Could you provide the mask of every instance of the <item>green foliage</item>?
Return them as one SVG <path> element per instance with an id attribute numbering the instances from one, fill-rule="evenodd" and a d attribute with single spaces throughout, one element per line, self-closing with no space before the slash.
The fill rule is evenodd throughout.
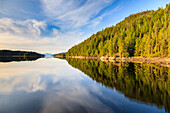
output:
<path id="1" fill-rule="evenodd" d="M 65 52 L 56 54 L 52 55 L 55 57 L 61 57 L 65 58 L 66 54 Z"/>
<path id="2" fill-rule="evenodd" d="M 68 56 L 115 56 L 116 52 L 117 53 L 122 57 L 136 56 L 151 57 L 157 56 L 164 57 L 170 56 L 170 19 L 169 21 L 170 15 L 170 4 L 167 4 L 167 5 L 165 9 L 159 8 L 158 10 L 154 11 L 146 11 L 131 15 L 123 20 L 123 21 L 119 23 L 115 26 L 109 27 L 92 35 L 92 36 L 81 43 L 72 47 L 66 54 Z"/>

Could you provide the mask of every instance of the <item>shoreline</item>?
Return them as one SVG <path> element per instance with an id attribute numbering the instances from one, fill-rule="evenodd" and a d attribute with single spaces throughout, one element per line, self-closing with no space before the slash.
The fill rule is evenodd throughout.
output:
<path id="1" fill-rule="evenodd" d="M 66 58 L 71 58 L 86 59 L 93 59 L 100 60 L 104 62 L 125 62 L 140 63 L 146 63 L 158 65 L 163 66 L 170 67 L 170 58 L 168 57 L 163 57 L 165 58 L 159 57 L 103 57 L 105 56 L 101 57 L 95 57 L 89 56 L 91 57 L 87 56 L 55 56 L 53 57 Z"/>
<path id="2" fill-rule="evenodd" d="M 14 57 L 12 58 L 24 57 L 39 57 L 37 56 L 0 56 L 0 58 L 7 58 Z"/>
<path id="3" fill-rule="evenodd" d="M 145 63 L 157 65 L 163 66 L 170 67 L 170 58 L 166 57 L 165 58 L 159 57 L 124 57 L 120 58 L 122 57 L 117 57 L 113 60 L 112 61 L 113 57 L 112 56 L 112 59 L 108 58 L 108 60 L 104 60 L 100 59 L 103 61 L 116 62 L 125 62 L 140 63 Z"/>

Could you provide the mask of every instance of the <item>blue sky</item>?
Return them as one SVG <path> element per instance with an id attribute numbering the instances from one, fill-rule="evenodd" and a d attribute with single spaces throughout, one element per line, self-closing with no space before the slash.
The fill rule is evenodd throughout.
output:
<path id="1" fill-rule="evenodd" d="M 123 19 L 131 14 L 147 10 L 155 10 L 159 7 L 165 8 L 166 4 L 170 3 L 170 0 L 0 0 L 0 49 L 26 50 L 30 50 L 39 52 L 44 53 L 56 53 L 66 51 L 74 45 L 79 43 L 98 31 L 110 26 L 114 25 L 119 22 L 123 20 Z"/>

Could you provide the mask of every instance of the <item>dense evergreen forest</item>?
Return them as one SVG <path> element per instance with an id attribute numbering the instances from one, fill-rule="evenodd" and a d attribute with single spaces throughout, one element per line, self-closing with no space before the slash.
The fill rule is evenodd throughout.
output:
<path id="1" fill-rule="evenodd" d="M 142 64 L 134 63 L 136 64 L 130 63 L 121 63 L 115 64 L 110 62 L 106 63 L 99 60 L 75 59 L 71 59 L 67 58 L 68 63 L 72 66 L 80 70 L 97 82 L 102 84 L 107 87 L 114 88 L 119 91 L 123 93 L 126 97 L 133 99 L 135 99 L 139 101 L 151 104 L 153 104 L 160 108 L 164 106 L 166 111 L 170 113 L 170 68 L 166 67 L 157 66 L 152 64 Z"/>
<path id="2" fill-rule="evenodd" d="M 155 11 L 154 10 L 141 12 L 136 14 L 130 15 L 130 16 L 126 18 L 115 26 L 109 27 L 92 35 L 92 36 L 81 43 L 72 47 L 66 54 L 68 56 L 112 56 L 129 57 L 133 56 L 152 57 L 170 57 L 170 4 L 167 4 L 165 9 L 161 8 Z"/>

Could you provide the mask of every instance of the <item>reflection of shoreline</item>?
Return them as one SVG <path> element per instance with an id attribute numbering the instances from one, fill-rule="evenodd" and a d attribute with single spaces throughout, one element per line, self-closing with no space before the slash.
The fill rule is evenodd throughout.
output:
<path id="1" fill-rule="evenodd" d="M 73 59 L 67 58 L 68 63 L 75 68 L 79 69 L 81 71 L 87 75 L 92 79 L 102 84 L 107 87 L 114 88 L 118 91 L 122 92 L 128 98 L 137 100 L 141 102 L 148 103 L 155 105 L 159 108 L 165 107 L 166 111 L 170 111 L 170 88 L 169 86 L 170 82 L 170 78 L 168 78 L 170 73 L 169 68 L 165 67 L 158 66 L 151 64 L 146 64 L 120 63 L 117 65 L 113 64 L 115 63 L 107 62 L 107 63 L 96 60 L 75 59 Z"/>
<path id="2" fill-rule="evenodd" d="M 9 62 L 18 61 L 16 62 L 23 61 L 34 61 L 40 58 L 43 58 L 41 57 L 32 56 L 26 57 L 22 56 L 18 56 L 12 57 L 9 56 L 5 57 L 0 57 L 0 62 Z"/>
<path id="3" fill-rule="evenodd" d="M 22 58 L 27 57 L 27 58 L 38 57 L 36 56 L 0 56 L 0 58 L 12 58 L 10 57 L 16 58 L 20 57 L 20 58 L 24 57 Z"/>

